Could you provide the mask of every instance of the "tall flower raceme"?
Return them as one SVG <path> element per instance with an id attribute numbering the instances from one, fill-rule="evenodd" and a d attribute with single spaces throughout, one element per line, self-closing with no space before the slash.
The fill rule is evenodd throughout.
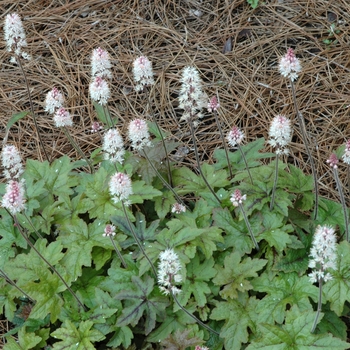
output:
<path id="1" fill-rule="evenodd" d="M 3 148 L 1 155 L 2 163 L 2 165 L 4 169 L 4 175 L 7 180 L 16 179 L 17 179 L 21 176 L 23 172 L 23 168 L 22 161 L 20 154 L 16 146 L 12 145 L 5 145 Z"/>
<path id="2" fill-rule="evenodd" d="M 104 134 L 103 138 L 103 142 L 102 149 L 104 153 L 104 158 L 107 160 L 111 161 L 113 163 L 117 162 L 122 163 L 124 159 L 125 150 L 124 147 L 123 139 L 118 130 L 119 129 L 112 128 L 114 129 L 110 129 Z"/>
<path id="3" fill-rule="evenodd" d="M 7 50 L 10 52 L 14 52 L 15 56 L 16 57 L 12 57 L 10 61 L 13 63 L 17 63 L 23 75 L 25 82 L 25 84 L 28 95 L 31 113 L 34 121 L 35 127 L 39 140 L 41 146 L 47 160 L 49 161 L 49 158 L 43 143 L 39 130 L 35 113 L 31 94 L 28 80 L 25 72 L 21 62 L 21 58 L 29 60 L 32 57 L 22 49 L 27 46 L 26 37 L 20 16 L 16 13 L 12 13 L 7 15 L 5 19 L 4 28 L 4 37 L 6 42 Z"/>
<path id="4" fill-rule="evenodd" d="M 182 72 L 181 79 L 182 84 L 179 96 L 179 108 L 184 110 L 181 120 L 189 121 L 193 121 L 194 117 L 200 117 L 202 116 L 200 111 L 207 106 L 207 98 L 203 91 L 202 86 L 202 81 L 196 68 L 192 67 L 185 67 Z"/>
<path id="5" fill-rule="evenodd" d="M 235 207 L 239 207 L 242 213 L 248 230 L 250 234 L 252 240 L 255 246 L 256 250 L 259 250 L 259 246 L 252 231 L 249 221 L 243 206 L 243 202 L 245 201 L 247 197 L 246 194 L 242 195 L 241 191 L 238 189 L 236 189 L 231 196 L 230 200 L 233 206 Z"/>
<path id="6" fill-rule="evenodd" d="M 289 78 L 291 81 L 295 81 L 298 77 L 298 74 L 301 72 L 302 68 L 299 60 L 296 56 L 293 49 L 289 48 L 284 56 L 280 58 L 279 65 L 279 70 L 281 74 L 285 77 Z"/>
<path id="7" fill-rule="evenodd" d="M 220 204 L 221 202 L 219 198 L 212 187 L 208 182 L 201 169 L 201 167 L 195 135 L 194 130 L 194 119 L 202 117 L 200 111 L 207 106 L 207 98 L 202 89 L 202 82 L 198 72 L 196 68 L 192 67 L 185 67 L 182 72 L 181 77 L 181 83 L 182 83 L 179 95 L 179 107 L 184 110 L 181 120 L 187 121 L 190 127 L 197 165 L 201 176 L 205 184 L 210 191 L 218 202 Z"/>
<path id="8" fill-rule="evenodd" d="M 23 52 L 23 48 L 27 47 L 26 35 L 24 30 L 20 16 L 16 13 L 12 13 L 7 15 L 5 19 L 4 28 L 4 33 L 7 49 L 10 52 L 14 52 L 16 55 L 28 60 L 31 58 L 29 54 L 24 51 Z M 10 60 L 15 62 L 14 57 Z"/>
<path id="9" fill-rule="evenodd" d="M 129 197 L 133 194 L 131 178 L 126 174 L 120 172 L 116 172 L 111 178 L 109 182 L 109 191 L 112 197 L 112 201 L 117 204 L 120 202 L 124 213 L 124 215 L 130 230 L 139 248 L 143 255 L 149 263 L 151 267 L 155 277 L 158 276 L 156 270 L 152 262 L 146 253 L 141 242 L 136 233 L 131 223 L 128 215 L 126 210 L 126 206 L 130 205 Z"/>
<path id="10" fill-rule="evenodd" d="M 138 150 L 142 150 L 147 146 L 151 146 L 150 136 L 148 126 L 145 120 L 139 119 L 135 119 L 130 122 L 128 129 L 128 134 L 129 138 L 131 141 L 131 145 L 134 149 Z"/>
<path id="11" fill-rule="evenodd" d="M 151 61 L 145 56 L 141 56 L 137 58 L 136 58 L 133 63 L 133 70 L 134 82 L 136 83 L 135 88 L 136 91 L 142 91 L 146 86 L 153 85 L 154 83 L 154 76 Z"/>
<path id="12" fill-rule="evenodd" d="M 102 105 L 106 105 L 110 96 L 110 90 L 108 84 L 106 80 L 98 76 L 94 78 L 90 84 L 89 89 L 90 95 L 92 100 Z"/>
<path id="13" fill-rule="evenodd" d="M 339 161 L 337 155 L 334 153 L 332 153 L 327 161 L 327 162 L 332 169 L 341 201 L 342 206 L 343 210 L 345 229 L 346 236 L 346 240 L 349 241 L 349 223 L 348 210 L 345 199 L 342 187 L 342 183 L 341 183 L 338 172 L 338 165 Z"/>
<path id="14" fill-rule="evenodd" d="M 310 252 L 309 268 L 314 269 L 309 275 L 311 283 L 319 283 L 319 295 L 317 312 L 311 332 L 314 332 L 322 307 L 322 289 L 323 283 L 332 279 L 332 275 L 329 271 L 329 269 L 336 269 L 336 237 L 334 228 L 327 226 L 317 226 L 313 239 L 312 246 Z"/>
<path id="15" fill-rule="evenodd" d="M 248 163 L 244 153 L 241 147 L 241 144 L 245 136 L 243 131 L 236 126 L 234 125 L 228 133 L 226 139 L 229 145 L 229 146 L 238 148 L 241 154 L 243 160 L 245 164 L 251 183 L 253 184 L 253 179 L 249 169 Z"/>
<path id="16" fill-rule="evenodd" d="M 50 114 L 54 114 L 56 110 L 63 106 L 64 102 L 64 97 L 62 93 L 55 86 L 52 90 L 47 93 L 45 101 L 45 105 L 44 110 Z"/>
<path id="17" fill-rule="evenodd" d="M 96 49 L 94 49 L 92 54 L 91 61 L 91 76 L 93 77 L 112 78 L 110 57 L 108 52 L 99 47 Z"/>
<path id="18" fill-rule="evenodd" d="M 174 285 L 182 281 L 182 277 L 180 273 L 181 267 L 178 256 L 173 249 L 168 249 L 164 251 L 159 255 L 160 261 L 158 267 L 158 283 L 160 286 L 160 290 L 165 294 L 178 294 L 182 291 Z"/>
<path id="19" fill-rule="evenodd" d="M 284 56 L 280 58 L 279 65 L 279 70 L 282 76 L 287 78 L 290 80 L 294 106 L 296 114 L 302 135 L 302 139 L 306 149 L 307 154 L 309 158 L 310 163 L 313 177 L 314 181 L 315 195 L 315 209 L 314 216 L 317 220 L 318 212 L 318 182 L 316 169 L 314 161 L 309 145 L 308 137 L 307 132 L 305 126 L 305 122 L 303 117 L 299 110 L 297 105 L 295 88 L 294 81 L 298 78 L 298 74 L 302 71 L 302 67 L 300 61 L 296 56 L 293 49 L 289 48 Z"/>
<path id="20" fill-rule="evenodd" d="M 285 154 L 286 156 L 289 152 L 288 146 L 291 140 L 292 134 L 291 123 L 289 119 L 282 115 L 277 115 L 272 121 L 269 131 L 269 142 L 276 150 L 275 172 L 274 183 L 272 192 L 272 196 L 270 204 L 270 210 L 272 210 L 274 206 L 274 202 L 278 179 L 278 164 L 279 156 Z"/>
<path id="21" fill-rule="evenodd" d="M 16 215 L 16 214 L 21 212 L 26 209 L 25 202 L 26 202 L 25 197 L 24 180 L 17 181 L 15 180 L 10 180 L 6 186 L 6 191 L 2 199 L 2 206 L 8 210 L 12 215 Z"/>

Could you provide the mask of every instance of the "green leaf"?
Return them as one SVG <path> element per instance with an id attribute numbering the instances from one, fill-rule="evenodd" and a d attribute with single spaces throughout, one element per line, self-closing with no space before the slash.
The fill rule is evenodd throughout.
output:
<path id="1" fill-rule="evenodd" d="M 193 295 L 199 308 L 203 308 L 207 302 L 207 296 L 205 295 L 210 295 L 212 292 L 207 283 L 215 276 L 216 272 L 214 268 L 214 260 L 212 257 L 201 262 L 197 254 L 186 267 L 186 271 L 187 277 L 181 287 L 181 292 L 178 297 L 178 299 L 183 306 L 187 304 L 190 297 Z M 177 307 L 175 310 L 179 309 Z"/>
<path id="2" fill-rule="evenodd" d="M 97 118 L 105 125 L 110 125 L 111 116 L 109 112 L 108 108 L 105 108 L 100 104 L 94 101 L 93 102 L 94 108 L 96 112 Z M 114 125 L 117 123 L 118 119 L 119 118 L 112 118 L 113 122 L 113 126 Z"/>
<path id="3" fill-rule="evenodd" d="M 225 247 L 230 247 L 234 246 L 235 248 L 240 254 L 242 256 L 247 253 L 251 252 L 253 244 L 249 235 L 246 228 L 242 229 L 243 226 L 246 227 L 244 222 L 242 222 L 240 227 L 233 219 L 232 216 L 229 212 L 227 208 L 223 209 L 213 209 L 213 215 L 214 225 L 221 228 L 225 231 L 226 235 L 224 237 L 225 243 Z"/>
<path id="4" fill-rule="evenodd" d="M 343 214 L 342 205 L 333 201 L 325 199 L 326 198 L 321 198 L 319 202 L 320 203 L 319 210 L 319 216 L 318 214 L 317 222 L 319 225 L 338 226 L 340 227 L 341 231 L 344 231 L 344 218 Z"/>
<path id="5" fill-rule="evenodd" d="M 330 305 L 331 309 L 339 316 L 341 315 L 346 301 L 350 302 L 350 242 L 343 241 L 338 245 L 337 252 L 337 266 L 336 270 L 332 270 L 333 279 L 324 284 L 323 290 L 326 300 L 330 301 Z"/>
<path id="6" fill-rule="evenodd" d="M 261 338 L 254 341 L 246 348 L 247 350 L 264 349 L 278 350 L 282 349 L 291 350 L 305 350 L 320 349 L 329 350 L 340 350 L 350 348 L 350 344 L 333 337 L 329 334 L 312 334 L 311 330 L 316 313 L 310 310 L 308 311 L 300 312 L 297 306 L 293 306 L 291 310 L 287 312 L 285 324 L 280 326 L 263 323 L 259 324 L 261 331 Z"/>
<path id="7" fill-rule="evenodd" d="M 258 4 L 259 4 L 259 0 L 247 0 L 247 1 L 251 6 L 253 9 L 257 8 Z"/>
<path id="8" fill-rule="evenodd" d="M 309 310 L 311 306 L 309 299 L 310 298 L 317 302 L 318 297 L 318 288 L 311 284 L 308 276 L 299 277 L 297 273 L 293 273 L 285 274 L 281 273 L 280 275 L 269 278 L 268 274 L 263 274 L 259 277 L 253 280 L 252 283 L 255 291 L 267 293 L 267 294 L 258 304 L 256 311 L 259 315 L 259 320 L 262 322 L 272 322 L 283 323 L 286 311 L 290 306 L 297 305 L 301 311 Z"/>
<path id="9" fill-rule="evenodd" d="M 161 196 L 162 192 L 149 185 L 146 185 L 144 181 L 134 181 L 132 184 L 133 194 L 129 197 L 132 204 L 133 203 L 143 203 L 145 199 L 146 200 L 153 199 L 154 197 Z"/>
<path id="10" fill-rule="evenodd" d="M 55 343 L 54 344 L 52 349 L 57 350 L 77 349 L 78 350 L 96 350 L 93 344 L 94 342 L 103 340 L 105 337 L 101 332 L 95 329 L 91 329 L 94 323 L 90 320 L 79 323 L 79 328 L 76 328 L 74 324 L 70 320 L 66 320 L 61 327 L 50 334 L 55 338 L 61 339 L 63 340 Z"/>
<path id="11" fill-rule="evenodd" d="M 110 341 L 108 342 L 107 346 L 112 347 L 117 347 L 122 344 L 125 349 L 129 348 L 129 347 L 134 336 L 133 333 L 129 327 L 118 327 Z"/>
<path id="12" fill-rule="evenodd" d="M 249 298 L 247 293 L 239 293 L 237 299 L 230 299 L 224 302 L 217 302 L 216 306 L 213 310 L 210 318 L 216 320 L 222 320 L 225 322 L 221 329 L 220 338 L 225 338 L 225 349 L 241 349 L 241 345 L 248 342 L 249 336 L 248 327 L 251 331 L 255 331 L 255 326 L 254 311 L 258 303 L 258 301 L 253 297 Z"/>
<path id="13" fill-rule="evenodd" d="M 164 296 L 150 296 L 150 294 L 153 290 L 154 286 L 154 282 L 152 278 L 146 275 L 143 280 L 137 276 L 133 276 L 132 279 L 134 286 L 133 290 L 123 291 L 118 293 L 114 298 L 121 300 L 128 300 L 128 305 L 123 308 L 122 314 L 118 319 L 117 325 L 120 327 L 126 326 L 130 324 L 134 326 L 138 323 L 143 314 L 146 313 L 146 317 L 144 326 L 145 328 L 145 334 L 147 335 L 155 328 L 157 316 L 165 320 L 165 309 L 169 302 Z"/>
<path id="14" fill-rule="evenodd" d="M 282 252 L 286 247 L 286 246 L 292 242 L 288 232 L 293 232 L 294 230 L 292 225 L 284 225 L 283 221 L 284 217 L 277 213 L 271 212 L 268 210 L 263 211 L 263 220 L 264 232 L 259 235 L 259 239 L 264 239 L 268 242 L 270 247 L 274 246 L 278 252 Z"/>
<path id="15" fill-rule="evenodd" d="M 13 338 L 12 337 L 8 337 L 6 338 L 8 343 L 4 346 L 3 350 L 26 350 L 33 349 L 36 345 L 40 343 L 42 339 L 41 337 L 32 332 L 26 332 L 26 328 L 25 327 L 21 327 L 18 332 L 18 342 L 15 342 Z"/>
<path id="16" fill-rule="evenodd" d="M 234 252 L 227 256 L 224 261 L 225 268 L 218 265 L 215 266 L 217 274 L 213 281 L 214 285 L 224 286 L 219 293 L 224 299 L 234 299 L 238 297 L 238 291 L 243 292 L 247 291 L 253 288 L 249 280 L 252 277 L 257 277 L 257 271 L 261 270 L 266 264 L 268 260 L 258 259 L 252 259 L 249 257 L 244 258 L 242 261 L 239 252 Z"/>

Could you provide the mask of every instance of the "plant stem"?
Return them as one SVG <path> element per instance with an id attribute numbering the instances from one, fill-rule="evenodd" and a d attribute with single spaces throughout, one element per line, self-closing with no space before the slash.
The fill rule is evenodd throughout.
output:
<path id="1" fill-rule="evenodd" d="M 60 279 L 72 295 L 83 309 L 85 311 L 87 310 L 86 309 L 84 305 L 79 299 L 74 292 L 66 282 L 61 275 L 55 268 L 52 264 L 48 262 L 45 257 L 41 254 L 33 244 L 28 237 L 23 231 L 15 215 L 14 218 L 15 222 L 21 234 L 29 245 L 38 255 Z"/>
<path id="2" fill-rule="evenodd" d="M 333 171 L 336 182 L 336 183 L 340 197 L 341 202 L 343 210 L 345 227 L 346 237 L 346 241 L 349 241 L 349 232 L 348 225 L 349 227 L 348 213 L 346 204 L 342 188 L 342 185 L 338 175 L 338 171 L 337 169 L 333 167 Z"/>
<path id="3" fill-rule="evenodd" d="M 279 158 L 277 154 L 276 153 L 275 170 L 274 184 L 273 186 L 272 195 L 270 205 L 270 211 L 272 211 L 274 206 L 275 195 L 278 179 L 278 160 Z"/>
<path id="4" fill-rule="evenodd" d="M 50 160 L 47 153 L 42 140 L 37 123 L 36 116 L 34 110 L 32 99 L 31 95 L 27 78 L 25 72 L 21 63 L 20 57 L 17 54 L 16 56 L 16 60 L 21 70 L 24 77 L 25 82 L 29 100 L 30 104 L 30 107 L 34 122 L 37 133 L 39 140 L 39 142 L 44 152 L 46 158 L 49 163 L 50 163 Z"/>
<path id="5" fill-rule="evenodd" d="M 29 217 L 23 212 L 23 214 L 34 231 L 38 237 L 38 238 L 42 238 L 43 240 L 43 236 L 37 231 Z"/>
<path id="6" fill-rule="evenodd" d="M 319 316 L 322 310 L 322 291 L 323 281 L 322 277 L 319 281 L 319 293 L 318 304 L 316 316 L 312 327 L 311 332 L 312 334 L 315 331 L 317 324 Z"/>
<path id="7" fill-rule="evenodd" d="M 204 328 L 213 333 L 217 335 L 219 335 L 219 333 L 214 330 L 210 327 L 206 325 L 200 320 L 195 316 L 192 314 L 181 305 L 178 300 L 174 293 L 170 290 L 170 292 L 177 305 L 189 316 L 193 319 L 200 325 Z"/>
<path id="8" fill-rule="evenodd" d="M 254 235 L 253 234 L 249 221 L 247 217 L 244 209 L 242 204 L 240 203 L 238 203 L 243 215 L 246 225 L 251 236 L 251 238 L 254 244 L 257 251 L 259 251 L 259 246 L 256 240 Z"/>
<path id="9" fill-rule="evenodd" d="M 121 253 L 117 247 L 112 236 L 109 236 L 112 243 L 117 254 L 123 265 L 126 270 L 128 267 L 122 255 L 121 254 Z"/>
<path id="10" fill-rule="evenodd" d="M 80 147 L 78 145 L 73 139 L 69 133 L 68 129 L 65 126 L 62 128 L 66 136 L 72 145 L 75 149 L 80 155 L 80 156 L 84 158 L 84 159 L 87 163 L 90 169 L 90 172 L 93 173 L 94 173 L 94 171 L 93 167 L 88 159 L 82 151 Z"/>
<path id="11" fill-rule="evenodd" d="M 142 150 L 142 152 L 145 157 L 151 166 L 154 171 L 155 171 L 157 175 L 164 185 L 166 187 L 173 193 L 178 202 L 185 206 L 186 206 L 185 204 L 175 191 L 171 186 L 171 185 L 166 182 L 166 181 L 153 164 L 149 158 L 146 152 Z"/>
<path id="12" fill-rule="evenodd" d="M 0 276 L 1 277 L 3 277 L 6 281 L 8 283 L 14 287 L 20 292 L 28 298 L 31 302 L 35 303 L 35 300 L 33 299 L 25 292 L 19 287 L 16 284 L 13 280 L 9 278 L 5 272 L 1 269 L 0 270 L 0 274 L 3 276 Z"/>
<path id="13" fill-rule="evenodd" d="M 219 203 L 220 204 L 222 203 L 216 194 L 213 189 L 208 182 L 203 173 L 201 169 L 200 162 L 198 154 L 198 150 L 195 138 L 194 129 L 192 121 L 192 118 L 190 118 L 189 122 L 190 126 L 193 143 L 195 151 L 195 155 L 198 167 L 199 172 L 206 185 L 211 192 Z"/>
<path id="14" fill-rule="evenodd" d="M 251 184 L 253 184 L 253 179 L 251 174 L 249 168 L 245 155 L 240 145 L 238 143 L 237 145 L 239 150 L 241 154 L 245 164 L 248 174 L 250 178 Z"/>
<path id="15" fill-rule="evenodd" d="M 310 162 L 312 173 L 314 179 L 315 193 L 315 210 L 314 219 L 316 220 L 318 216 L 318 203 L 319 201 L 318 196 L 319 198 L 318 191 L 318 183 L 316 170 L 313 158 L 310 149 L 308 145 L 308 139 L 305 124 L 304 119 L 302 115 L 299 111 L 297 106 L 295 89 L 293 81 L 291 80 L 292 93 L 293 97 L 294 106 L 296 111 L 297 118 L 300 125 L 301 132 L 303 140 Z"/>
<path id="16" fill-rule="evenodd" d="M 168 179 L 171 187 L 173 187 L 173 181 L 171 171 L 170 161 L 169 158 L 168 153 L 163 135 L 160 128 L 156 118 L 151 108 L 150 91 L 149 93 L 147 89 L 148 104 L 152 118 L 157 128 L 159 135 L 160 135 L 162 144 L 164 149 L 166 160 L 167 165 Z"/>
<path id="17" fill-rule="evenodd" d="M 114 128 L 114 126 L 112 118 L 107 105 L 105 106 L 102 105 L 102 108 L 104 112 L 105 118 L 108 125 L 108 115 L 110 120 L 111 126 L 111 128 Z"/>
<path id="18" fill-rule="evenodd" d="M 216 122 L 217 123 L 220 135 L 224 148 L 225 153 L 227 162 L 230 175 L 230 179 L 234 178 L 233 177 L 232 168 L 229 159 L 228 152 L 224 136 L 222 130 L 220 122 L 218 118 L 217 112 L 215 111 L 214 110 L 214 114 Z M 250 176 L 250 173 L 249 174 Z"/>
<path id="19" fill-rule="evenodd" d="M 126 211 L 125 205 L 123 201 L 121 201 L 124 214 L 128 223 L 129 228 L 135 240 L 141 251 L 149 263 L 151 267 L 156 278 L 157 278 L 157 273 L 155 268 L 153 264 L 146 253 L 142 246 L 142 245 L 133 228 Z"/>

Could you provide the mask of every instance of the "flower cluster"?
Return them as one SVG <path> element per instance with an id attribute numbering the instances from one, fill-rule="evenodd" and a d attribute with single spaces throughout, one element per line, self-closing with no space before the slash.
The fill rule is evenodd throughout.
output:
<path id="1" fill-rule="evenodd" d="M 173 285 L 182 281 L 182 277 L 179 273 L 181 269 L 181 267 L 178 256 L 173 249 L 167 249 L 159 255 L 160 262 L 158 268 L 158 283 L 160 286 L 160 290 L 165 294 L 170 294 L 168 293 L 177 294 L 182 291 Z"/>
<path id="2" fill-rule="evenodd" d="M 242 142 L 244 138 L 244 134 L 238 127 L 234 126 L 233 126 L 231 130 L 229 132 L 226 138 L 228 142 L 228 144 L 232 147 L 234 147 Z"/>
<path id="3" fill-rule="evenodd" d="M 128 200 L 129 196 L 133 194 L 132 185 L 130 177 L 126 174 L 118 172 L 112 176 L 109 183 L 109 191 L 112 197 L 112 200 L 116 203 L 120 202 L 121 201 L 127 201 L 123 204 L 128 204 Z"/>
<path id="4" fill-rule="evenodd" d="M 318 226 L 315 232 L 310 253 L 311 258 L 308 266 L 314 270 L 309 274 L 310 280 L 313 283 L 317 282 L 322 279 L 326 282 L 332 279 L 332 275 L 328 272 L 325 271 L 328 269 L 336 269 L 336 237 L 334 228 L 326 226 Z"/>
<path id="5" fill-rule="evenodd" d="M 220 107 L 220 105 L 216 96 L 213 96 L 210 100 L 208 104 L 207 108 L 209 112 L 217 112 L 217 111 Z"/>
<path id="6" fill-rule="evenodd" d="M 2 199 L 2 206 L 8 210 L 12 215 L 14 215 L 20 212 L 25 209 L 25 198 L 24 181 L 23 179 L 19 181 L 11 180 L 9 182 L 6 186 L 6 191 Z"/>
<path id="7" fill-rule="evenodd" d="M 2 151 L 1 155 L 2 161 L 2 165 L 4 168 L 4 175 L 6 179 L 10 180 L 19 178 L 23 172 L 23 169 L 21 157 L 19 152 L 15 145 L 5 145 Z"/>
<path id="8" fill-rule="evenodd" d="M 99 47 L 98 48 L 93 50 L 91 61 L 91 73 L 92 77 L 101 77 L 112 78 L 111 70 L 111 66 L 109 54 L 108 52 Z"/>
<path id="9" fill-rule="evenodd" d="M 92 123 L 91 127 L 91 131 L 92 133 L 96 133 L 102 130 L 103 128 L 100 124 L 100 123 L 96 121 Z"/>
<path id="10" fill-rule="evenodd" d="M 73 121 L 71 115 L 63 106 L 64 101 L 64 97 L 62 93 L 55 87 L 47 93 L 45 101 L 45 111 L 51 114 L 54 114 L 53 120 L 54 120 L 56 127 L 64 127 L 73 125 Z"/>
<path id="11" fill-rule="evenodd" d="M 129 138 L 131 141 L 131 146 L 137 150 L 142 150 L 146 146 L 151 146 L 149 130 L 146 121 L 145 121 L 141 119 L 136 119 L 132 121 L 131 121 L 129 125 L 128 132 Z"/>
<path id="12" fill-rule="evenodd" d="M 92 100 L 102 105 L 106 105 L 108 100 L 110 97 L 110 89 L 108 83 L 105 78 L 112 78 L 111 69 L 111 65 L 108 52 L 100 48 L 96 48 L 93 52 L 91 60 L 91 65 L 92 79 L 89 88 L 90 95 Z"/>
<path id="13" fill-rule="evenodd" d="M 172 207 L 171 212 L 174 213 L 178 214 L 186 212 L 186 207 L 182 204 L 178 203 L 174 203 Z"/>
<path id="14" fill-rule="evenodd" d="M 233 206 L 237 207 L 241 204 L 246 200 L 246 194 L 244 195 L 242 195 L 241 191 L 238 189 L 236 189 L 232 195 L 230 199 L 231 203 L 232 201 Z"/>
<path id="15" fill-rule="evenodd" d="M 331 168 L 336 169 L 338 168 L 338 165 L 339 161 L 336 154 L 334 153 L 332 153 L 329 158 L 326 162 L 328 163 Z"/>
<path id="16" fill-rule="evenodd" d="M 7 49 L 10 52 L 14 51 L 17 56 L 21 56 L 25 59 L 29 60 L 31 58 L 29 54 L 21 50 L 27 46 L 26 37 L 20 16 L 16 13 L 12 14 L 8 14 L 5 19 L 4 30 L 4 35 L 6 43 Z M 15 62 L 15 58 L 12 58 L 11 61 Z"/>
<path id="17" fill-rule="evenodd" d="M 106 237 L 111 237 L 115 236 L 116 232 L 115 234 L 116 227 L 114 225 L 108 224 L 107 224 L 104 230 L 103 236 Z"/>
<path id="18" fill-rule="evenodd" d="M 146 56 L 141 56 L 134 60 L 133 65 L 133 73 L 135 84 L 136 82 L 135 89 L 137 91 L 142 91 L 145 87 L 149 85 L 153 85 L 154 83 L 152 64 Z"/>
<path id="19" fill-rule="evenodd" d="M 287 147 L 291 140 L 292 132 L 290 120 L 284 116 L 278 114 L 272 121 L 269 131 L 269 144 L 276 148 L 276 155 L 284 154 L 288 154 L 289 151 Z"/>
<path id="20" fill-rule="evenodd" d="M 204 346 L 203 347 L 198 345 L 195 347 L 195 350 L 209 350 L 209 348 Z"/>
<path id="21" fill-rule="evenodd" d="M 350 140 L 348 140 L 345 145 L 344 155 L 343 153 L 342 158 L 344 162 L 345 163 L 349 165 L 350 163 Z"/>
<path id="22" fill-rule="evenodd" d="M 182 84 L 179 96 L 179 108 L 184 109 L 184 113 L 181 119 L 187 121 L 195 116 L 202 117 L 198 112 L 203 108 L 207 107 L 207 99 L 205 95 L 202 90 L 202 82 L 199 75 L 198 71 L 193 67 L 185 67 L 182 73 L 181 80 Z"/>
<path id="23" fill-rule="evenodd" d="M 110 129 L 104 134 L 103 141 L 102 149 L 104 152 L 104 157 L 106 160 L 110 160 L 112 162 L 117 162 L 122 163 L 125 152 L 123 141 L 122 137 L 117 129 Z"/>
<path id="24" fill-rule="evenodd" d="M 287 51 L 286 55 L 281 58 L 279 64 L 279 70 L 281 74 L 285 77 L 289 78 L 292 82 L 298 78 L 298 73 L 302 70 L 301 65 L 299 60 L 295 55 L 294 50 L 290 47 Z"/>

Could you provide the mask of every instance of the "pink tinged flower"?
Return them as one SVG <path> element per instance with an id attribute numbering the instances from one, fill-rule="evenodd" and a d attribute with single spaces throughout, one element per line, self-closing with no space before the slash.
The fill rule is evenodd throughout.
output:
<path id="1" fill-rule="evenodd" d="M 301 65 L 299 60 L 295 55 L 294 50 L 290 47 L 287 51 L 286 55 L 281 58 L 279 64 L 279 70 L 281 74 L 285 77 L 289 78 L 292 82 L 298 78 L 298 73 L 302 70 Z"/>
<path id="2" fill-rule="evenodd" d="M 108 52 L 99 47 L 96 49 L 94 49 L 92 55 L 91 62 L 92 72 L 91 70 L 92 77 L 111 78 L 112 79 L 110 58 Z"/>
<path id="3" fill-rule="evenodd" d="M 236 189 L 232 195 L 230 199 L 231 203 L 232 201 L 233 206 L 237 207 L 241 204 L 246 200 L 246 195 L 242 195 L 241 191 L 238 189 Z"/>
<path id="4" fill-rule="evenodd" d="M 89 89 L 90 95 L 92 100 L 99 103 L 99 104 L 104 105 L 106 104 L 110 96 L 110 90 L 107 82 L 102 78 L 97 76 L 93 80 L 90 84 Z"/>
<path id="5" fill-rule="evenodd" d="M 152 64 L 146 56 L 141 56 L 134 60 L 133 65 L 133 70 L 134 82 L 136 83 L 135 88 L 136 91 L 142 91 L 145 87 L 149 85 L 153 85 L 154 83 Z"/>
<path id="6" fill-rule="evenodd" d="M 182 291 L 176 287 L 175 284 L 181 282 L 182 278 L 180 274 L 181 267 L 178 256 L 172 249 L 168 249 L 159 254 L 159 258 L 160 260 L 158 268 L 158 284 L 160 285 L 160 289 L 164 294 L 168 294 L 171 292 L 177 294 Z"/>
<path id="7" fill-rule="evenodd" d="M 209 350 L 209 348 L 204 346 L 203 347 L 198 345 L 195 347 L 195 350 Z"/>
<path id="8" fill-rule="evenodd" d="M 235 147 L 238 143 L 238 145 L 241 144 L 244 138 L 244 133 L 237 127 L 235 126 L 234 125 L 228 134 L 226 140 L 227 138 L 228 143 L 231 147 Z"/>
<path id="9" fill-rule="evenodd" d="M 6 179 L 16 179 L 20 177 L 23 172 L 22 160 L 19 152 L 16 146 L 12 145 L 6 145 L 3 149 L 1 154 L 2 160 L 2 165 L 4 168 L 4 175 Z"/>
<path id="10" fill-rule="evenodd" d="M 136 119 L 132 121 L 131 121 L 129 125 L 128 132 L 129 139 L 131 140 L 132 146 L 134 148 L 137 150 L 141 150 L 146 146 L 151 146 L 149 130 L 146 121 L 145 121 L 141 119 Z"/>
<path id="11" fill-rule="evenodd" d="M 2 206 L 8 210 L 12 215 L 14 215 L 20 212 L 25 209 L 25 197 L 24 184 L 24 180 L 18 181 L 10 180 L 6 187 L 6 192 L 3 197 L 2 200 Z"/>
<path id="12" fill-rule="evenodd" d="M 310 254 L 309 267 L 313 269 L 313 270 L 309 275 L 311 283 L 319 282 L 321 278 L 325 282 L 332 279 L 332 275 L 327 270 L 336 268 L 336 237 L 334 228 L 327 226 L 317 226 L 313 239 L 312 246 L 310 250 Z"/>
<path id="13" fill-rule="evenodd" d="M 172 207 L 171 212 L 174 213 L 178 214 L 186 212 L 186 207 L 183 205 L 179 203 L 174 203 Z"/>
<path id="14" fill-rule="evenodd" d="M 21 56 L 25 59 L 30 59 L 30 55 L 22 51 L 22 48 L 27 46 L 26 38 L 21 19 L 17 12 L 12 14 L 8 14 L 5 19 L 4 30 L 5 38 L 7 49 L 10 52 L 14 51 L 15 55 Z"/>
<path id="15" fill-rule="evenodd" d="M 129 197 L 129 196 L 133 194 L 132 185 L 130 177 L 126 174 L 118 172 L 116 174 L 111 177 L 109 184 L 109 191 L 112 197 L 112 200 L 116 203 L 120 202 L 121 201 L 127 201 Z"/>
<path id="16" fill-rule="evenodd" d="M 116 232 L 115 234 L 116 227 L 114 225 L 108 224 L 107 224 L 104 230 L 104 232 L 103 236 L 106 237 L 110 237 L 111 235 L 111 237 L 115 236 Z"/>
<path id="17" fill-rule="evenodd" d="M 274 147 L 276 148 L 276 155 L 284 154 L 288 154 L 289 151 L 287 147 L 291 140 L 292 134 L 291 124 L 289 119 L 281 115 L 277 115 L 272 121 L 269 131 L 269 136 L 270 138 L 268 142 Z"/>
<path id="18" fill-rule="evenodd" d="M 350 165 L 350 140 L 348 140 L 345 145 L 344 155 L 343 153 L 342 158 L 344 162 L 345 163 L 349 165 Z"/>
<path id="19" fill-rule="evenodd" d="M 101 124 L 100 126 L 100 123 L 95 121 L 95 122 L 92 123 L 91 128 L 91 132 L 94 133 L 101 131 L 103 128 Z"/>
<path id="20" fill-rule="evenodd" d="M 332 153 L 329 158 L 326 162 L 328 163 L 331 168 L 336 169 L 338 168 L 338 165 L 339 161 L 335 153 Z"/>
<path id="21" fill-rule="evenodd" d="M 179 95 L 179 107 L 185 111 L 180 119 L 186 121 L 195 116 L 202 117 L 198 113 L 203 108 L 207 107 L 207 96 L 203 93 L 202 88 L 202 82 L 199 75 L 198 71 L 193 67 L 185 67 L 182 73 L 181 80 L 182 84 Z"/>
<path id="22" fill-rule="evenodd" d="M 52 114 L 56 111 L 55 110 L 63 106 L 64 101 L 64 97 L 62 93 L 56 88 L 53 88 L 47 95 L 45 101 L 45 111 L 51 114 Z"/>
<path id="23" fill-rule="evenodd" d="M 73 125 L 73 121 L 71 116 L 69 112 L 63 107 L 60 107 L 56 112 L 54 115 L 53 119 L 55 123 L 56 127 L 64 127 L 71 126 Z"/>
<path id="24" fill-rule="evenodd" d="M 220 107 L 220 105 L 216 96 L 213 96 L 210 100 L 208 104 L 208 108 L 207 106 L 209 112 L 216 112 Z"/>
<path id="25" fill-rule="evenodd" d="M 103 142 L 102 149 L 104 152 L 104 159 L 109 160 L 114 163 L 115 162 L 117 162 L 122 163 L 125 152 L 123 141 L 122 137 L 117 129 L 109 129 L 105 134 L 103 138 Z"/>

